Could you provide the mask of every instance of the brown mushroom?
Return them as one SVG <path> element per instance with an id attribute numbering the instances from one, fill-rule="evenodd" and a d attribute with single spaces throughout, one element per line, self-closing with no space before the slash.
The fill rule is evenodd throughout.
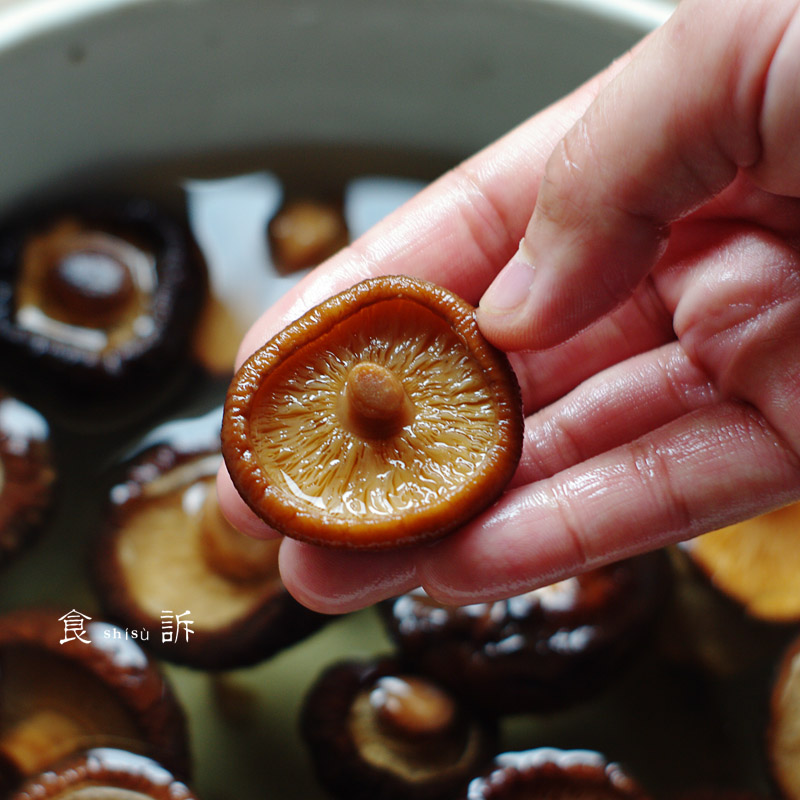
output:
<path id="1" fill-rule="evenodd" d="M 716 588 L 742 606 L 751 617 L 773 623 L 800 622 L 800 503 L 796 503 L 749 520 L 703 535 L 682 545 L 685 551 Z"/>
<path id="2" fill-rule="evenodd" d="M 471 781 L 464 800 L 521 800 L 525 798 L 556 798 L 564 800 L 647 800 L 648 796 L 633 778 L 618 764 L 608 762 L 601 754 L 586 750 L 562 750 L 544 747 L 525 751 L 503 753 L 495 758 L 491 771 Z"/>
<path id="3" fill-rule="evenodd" d="M 196 800 L 196 794 L 170 771 L 157 762 L 140 754 L 116 748 L 101 747 L 80 752 L 51 765 L 44 772 L 30 778 L 10 796 L 10 800 Z"/>
<path id="4" fill-rule="evenodd" d="M 50 443 L 50 429 L 43 416 L 33 408 L 0 390 L 0 565 L 5 564 L 11 556 L 32 541 L 34 535 L 42 528 L 51 507 L 56 474 Z"/>
<path id="5" fill-rule="evenodd" d="M 768 735 L 768 754 L 773 776 L 783 795 L 788 800 L 800 800 L 800 637 L 796 637 L 785 651 L 781 659 L 771 695 Z"/>
<path id="6" fill-rule="evenodd" d="M 152 406 L 176 370 L 176 363 L 187 353 L 191 331 L 206 293 L 206 268 L 186 226 L 150 202 L 139 199 L 107 199 L 69 201 L 8 222 L 0 235 L 0 356 L 18 368 L 13 371 L 23 389 L 40 395 L 66 418 L 81 419 L 81 412 L 94 417 L 93 424 L 108 423 L 112 411 L 124 407 L 127 415 Z M 96 413 L 99 396 L 103 396 L 105 419 Z"/>
<path id="7" fill-rule="evenodd" d="M 355 800 L 379 797 L 385 800 L 429 800 L 453 797 L 489 760 L 495 738 L 495 725 L 474 713 L 432 679 L 408 671 L 391 658 L 370 662 L 347 661 L 331 666 L 320 676 L 306 697 L 301 716 L 301 731 L 321 783 L 334 797 Z"/>
<path id="8" fill-rule="evenodd" d="M 291 597 L 280 580 L 277 563 L 279 540 L 255 540 L 232 528 L 220 512 L 216 499 L 215 476 L 222 462 L 218 438 L 221 408 L 199 417 L 171 422 L 147 437 L 145 447 L 120 465 L 121 476 L 110 490 L 106 520 L 94 550 L 94 577 L 107 615 L 129 627 L 147 631 L 146 646 L 168 660 L 204 669 L 226 669 L 258 662 L 308 635 L 330 618 L 306 609 Z"/>
<path id="9" fill-rule="evenodd" d="M 19 777 L 34 775 L 59 759 L 88 746 L 121 746 L 154 756 L 184 777 L 190 770 L 185 720 L 176 699 L 156 666 L 127 631 L 76 610 L 27 609 L 0 616 L 0 754 L 5 767 Z"/>
<path id="10" fill-rule="evenodd" d="M 273 262 L 277 270 L 282 273 L 289 273 L 317 265 L 348 244 L 349 236 L 347 224 L 340 204 L 309 198 L 297 198 L 286 201 L 268 223 L 268 239 Z"/>
<path id="11" fill-rule="evenodd" d="M 407 660 L 420 671 L 493 714 L 556 711 L 598 695 L 647 649 L 667 600 L 670 583 L 669 563 L 663 552 L 657 551 L 596 569 L 506 600 L 457 607 L 443 606 L 418 590 L 384 602 L 379 607 L 388 631 Z"/>
<path id="12" fill-rule="evenodd" d="M 521 453 L 523 419 L 519 388 L 507 358 L 480 336 L 472 306 L 439 286 L 401 275 L 366 280 L 317 306 L 272 339 L 242 366 L 228 390 L 222 433 L 223 452 L 230 475 L 241 496 L 260 517 L 283 534 L 317 544 L 358 548 L 397 546 L 440 537 L 463 524 L 498 499 L 514 472 Z"/>

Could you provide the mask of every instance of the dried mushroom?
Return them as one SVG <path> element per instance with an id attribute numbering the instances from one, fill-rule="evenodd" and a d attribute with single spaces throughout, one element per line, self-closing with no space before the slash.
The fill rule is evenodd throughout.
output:
<path id="1" fill-rule="evenodd" d="M 669 568 L 664 552 L 655 552 L 609 565 L 506 600 L 456 607 L 440 605 L 419 589 L 379 605 L 389 633 L 415 668 L 495 714 L 558 710 L 587 699 L 601 691 L 631 663 L 649 641 L 668 596 Z"/>
<path id="2" fill-rule="evenodd" d="M 715 587 L 743 607 L 750 616 L 770 623 L 790 623 L 800 621 L 800 503 L 795 503 L 749 520 L 706 534 L 683 544 L 684 550 Z"/>
<path id="3" fill-rule="evenodd" d="M 76 754 L 53 765 L 38 775 L 30 778 L 11 795 L 10 800 L 196 800 L 196 794 L 171 772 L 154 760 L 139 754 L 115 748 L 97 748 Z"/>
<path id="4" fill-rule="evenodd" d="M 768 737 L 768 754 L 773 776 L 783 795 L 788 800 L 800 800 L 800 636 L 787 647 L 780 662 L 776 679 L 772 688 Z"/>
<path id="5" fill-rule="evenodd" d="M 148 632 L 145 645 L 167 660 L 205 669 L 225 669 L 255 663 L 300 640 L 318 628 L 329 618 L 309 611 L 291 597 L 280 580 L 277 563 L 279 540 L 256 540 L 233 529 L 218 510 L 214 479 L 222 462 L 218 437 L 221 409 L 200 417 L 168 423 L 146 439 L 150 443 L 120 466 L 121 476 L 110 490 L 106 520 L 94 550 L 94 578 L 108 616 L 130 627 Z"/>
<path id="6" fill-rule="evenodd" d="M 506 357 L 486 342 L 478 331 L 472 307 L 439 286 L 402 276 L 366 280 L 319 305 L 278 334 L 243 365 L 228 390 L 222 432 L 223 454 L 235 487 L 257 515 L 282 534 L 318 544 L 356 548 L 387 547 L 433 539 L 456 529 L 496 500 L 512 477 L 521 453 L 523 421 L 519 387 Z"/>
<path id="7" fill-rule="evenodd" d="M 279 272 L 288 273 L 318 265 L 349 243 L 349 232 L 340 204 L 307 198 L 298 198 L 287 201 L 278 211 L 268 224 L 268 239 L 273 262 Z"/>
<path id="8" fill-rule="evenodd" d="M 4 782 L 37 774 L 58 760 L 80 750 L 96 746 L 117 746 L 151 755 L 184 777 L 189 771 L 189 752 L 184 717 L 175 697 L 156 666 L 124 629 L 96 620 L 76 610 L 27 609 L 0 616 L 0 757 Z"/>
<path id="9" fill-rule="evenodd" d="M 521 800 L 529 798 L 572 800 L 647 800 L 648 796 L 633 778 L 628 775 L 618 764 L 610 763 L 600 754 L 585 750 L 561 750 L 553 748 L 538 748 L 533 750 L 503 753 L 495 758 L 492 770 L 486 775 L 472 779 L 464 800 Z"/>
<path id="10" fill-rule="evenodd" d="M 0 354 L 28 376 L 29 390 L 41 392 L 46 386 L 46 397 L 60 404 L 96 401 L 97 393 L 114 394 L 115 402 L 131 391 L 137 394 L 139 405 L 170 373 L 187 350 L 192 328 L 206 293 L 206 268 L 186 227 L 144 199 L 75 201 L 8 223 L 0 234 Z"/>
<path id="11" fill-rule="evenodd" d="M 453 797 L 490 759 L 495 736 L 495 726 L 475 714 L 429 678 L 408 672 L 391 659 L 372 662 L 343 662 L 330 667 L 321 675 L 306 697 L 301 716 L 301 731 L 310 753 L 319 781 L 334 797 L 352 800 L 380 798 L 384 800 L 428 800 Z"/>
<path id="12" fill-rule="evenodd" d="M 15 553 L 25 546 L 41 528 L 51 507 L 56 473 L 51 450 L 49 426 L 41 414 L 29 406 L 0 390 L 0 565 L 4 564 Z"/>

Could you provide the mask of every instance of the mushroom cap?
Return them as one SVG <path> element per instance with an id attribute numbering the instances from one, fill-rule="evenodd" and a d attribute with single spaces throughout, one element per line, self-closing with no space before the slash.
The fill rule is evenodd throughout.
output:
<path id="1" fill-rule="evenodd" d="M 234 485 L 253 511 L 281 534 L 316 544 L 354 548 L 392 547 L 440 537 L 465 523 L 498 499 L 516 469 L 521 452 L 524 421 L 519 386 L 506 356 L 488 343 L 478 330 L 473 307 L 440 286 L 404 276 L 389 276 L 364 281 L 318 305 L 282 331 L 243 364 L 227 392 L 222 431 L 222 451 Z M 397 385 L 401 386 L 402 402 L 397 401 Z"/>
<path id="2" fill-rule="evenodd" d="M 768 733 L 768 758 L 772 773 L 783 797 L 794 800 L 800 796 L 800 635 L 789 644 L 780 660 L 771 694 Z"/>

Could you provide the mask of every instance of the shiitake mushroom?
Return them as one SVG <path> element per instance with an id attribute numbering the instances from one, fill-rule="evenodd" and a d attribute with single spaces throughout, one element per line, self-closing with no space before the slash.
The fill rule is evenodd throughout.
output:
<path id="1" fill-rule="evenodd" d="M 463 800 L 648 800 L 648 796 L 635 780 L 618 764 L 609 761 L 599 753 L 587 750 L 564 750 L 543 747 L 525 751 L 503 753 L 497 756 L 487 774 L 472 779 Z"/>
<path id="2" fill-rule="evenodd" d="M 49 424 L 38 411 L 0 389 L 0 567 L 16 553 L 30 543 L 42 527 L 51 508 L 56 477 L 56 469 L 50 439 Z"/>
<path id="3" fill-rule="evenodd" d="M 776 783 L 787 800 L 800 800 L 800 636 L 796 636 L 788 646 L 779 661 L 777 672 L 772 688 L 769 709 L 769 722 L 767 736 L 767 747 L 770 767 Z"/>
<path id="4" fill-rule="evenodd" d="M 505 714 L 559 710 L 592 697 L 614 680 L 645 646 L 654 631 L 669 594 L 670 572 L 665 553 L 658 551 L 605 566 L 505 600 L 456 607 L 440 605 L 420 590 L 380 603 L 379 608 L 390 636 L 394 639 L 403 655 L 417 669 L 492 713 Z"/>
<path id="5" fill-rule="evenodd" d="M 256 540 L 233 529 L 218 510 L 214 479 L 222 461 L 218 442 L 221 408 L 198 417 L 169 422 L 146 436 L 143 444 L 119 465 L 109 492 L 104 524 L 94 547 L 93 574 L 106 614 L 128 627 L 148 632 L 146 646 L 167 660 L 203 669 L 226 669 L 253 664 L 306 637 L 331 618 L 306 609 L 293 599 L 281 582 L 277 565 L 279 540 Z"/>
<path id="6" fill-rule="evenodd" d="M 7 613 L 0 618 L 0 776 L 5 786 L 39 772 L 61 758 L 92 746 L 120 746 L 155 757 L 183 778 L 189 774 L 190 760 L 184 715 L 173 692 L 157 666 L 125 630 L 73 610 L 30 608 Z M 82 625 L 68 625 L 71 616 Z"/>
<path id="7" fill-rule="evenodd" d="M 176 371 L 176 365 L 188 351 L 192 327 L 201 308 L 207 289 L 205 265 L 186 225 L 144 198 L 95 198 L 66 201 L 6 222 L 0 234 L 0 356 L 11 368 L 22 390 L 52 405 L 65 420 L 82 420 L 81 411 L 98 427 L 106 424 L 123 405 L 127 414 L 139 412 L 145 406 L 152 406 Z"/>
<path id="8" fill-rule="evenodd" d="M 197 800 L 197 795 L 186 784 L 158 762 L 140 754 L 117 748 L 93 748 L 73 755 L 55 763 L 39 774 L 29 778 L 10 795 L 10 800 Z"/>
<path id="9" fill-rule="evenodd" d="M 522 447 L 523 418 L 519 387 L 507 358 L 480 335 L 472 306 L 437 285 L 403 276 L 368 279 L 326 301 L 283 330 L 244 363 L 228 389 L 222 432 L 223 455 L 234 485 L 251 508 L 273 528 L 288 536 L 321 545 L 352 548 L 375 548 L 405 545 L 440 537 L 462 525 L 497 500 L 516 469 Z"/>
<path id="10" fill-rule="evenodd" d="M 409 671 L 393 658 L 370 661 L 345 661 L 330 666 L 322 673 L 307 694 L 301 713 L 301 731 L 321 785 L 334 797 L 351 800 L 430 800 L 453 797 L 467 785 L 468 780 L 482 769 L 492 755 L 496 733 L 493 723 L 473 711 L 430 678 Z"/>

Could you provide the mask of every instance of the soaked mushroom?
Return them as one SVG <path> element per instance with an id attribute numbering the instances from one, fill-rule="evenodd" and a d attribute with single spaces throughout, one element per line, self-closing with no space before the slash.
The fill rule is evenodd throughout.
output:
<path id="1" fill-rule="evenodd" d="M 281 534 L 318 544 L 356 548 L 397 546 L 440 537 L 462 525 L 497 499 L 515 471 L 521 452 L 523 421 L 519 387 L 506 357 L 483 340 L 476 325 L 473 308 L 439 286 L 402 276 L 369 279 L 321 304 L 277 335 L 242 366 L 228 391 L 222 432 L 223 454 L 235 487 L 254 511 Z"/>
<path id="2" fill-rule="evenodd" d="M 796 637 L 785 651 L 780 661 L 771 695 L 769 728 L 768 733 L 768 754 L 773 776 L 783 796 L 789 800 L 798 800 L 800 796 L 800 637 Z"/>
<path id="3" fill-rule="evenodd" d="M 41 528 L 51 507 L 56 473 L 51 451 L 49 426 L 41 414 L 26 404 L 0 390 L 0 565 L 5 564 L 10 557 L 26 545 Z"/>
<path id="4" fill-rule="evenodd" d="M 219 511 L 214 480 L 222 461 L 218 438 L 221 408 L 200 417 L 168 423 L 147 437 L 145 446 L 120 465 L 120 478 L 110 490 L 106 522 L 95 547 L 95 581 L 107 613 L 127 626 L 147 632 L 145 645 L 167 660 L 205 669 L 231 668 L 258 662 L 310 634 L 329 618 L 302 607 L 290 596 L 280 580 L 277 563 L 279 540 L 255 540 L 232 528 Z"/>
<path id="5" fill-rule="evenodd" d="M 118 405 L 134 392 L 139 406 L 174 370 L 178 359 L 186 353 L 192 328 L 206 292 L 206 268 L 186 228 L 146 200 L 132 199 L 115 202 L 79 202 L 52 208 L 18 222 L 10 222 L 0 234 L 0 354 L 14 364 L 26 389 L 37 391 L 56 406 L 95 402 L 100 391 L 110 407 L 109 393 Z"/>
<path id="6" fill-rule="evenodd" d="M 495 735 L 494 726 L 472 713 L 454 697 L 429 678 L 406 672 L 392 659 L 373 662 L 343 662 L 328 668 L 310 690 L 302 710 L 301 729 L 321 783 L 333 796 L 355 800 L 373 798 L 412 800 L 453 797 L 489 759 Z"/>
<path id="7" fill-rule="evenodd" d="M 10 800 L 196 800 L 196 795 L 187 785 L 159 763 L 143 755 L 115 748 L 95 748 L 77 754 L 53 764 L 45 771 L 29 779 L 10 796 Z"/>
<path id="8" fill-rule="evenodd" d="M 606 687 L 646 647 L 668 596 L 669 568 L 663 552 L 656 552 L 603 567 L 506 600 L 456 607 L 439 605 L 419 589 L 379 605 L 390 636 L 397 642 L 403 655 L 419 670 L 494 714 L 551 711 L 588 699 Z"/>
<path id="9" fill-rule="evenodd" d="M 464 800 L 522 800 L 529 798 L 568 800 L 648 800 L 645 792 L 618 764 L 610 763 L 599 753 L 585 750 L 561 750 L 553 748 L 539 748 L 527 751 L 503 753 L 495 758 L 491 771 L 471 781 Z"/>
<path id="10" fill-rule="evenodd" d="M 296 198 L 288 201 L 282 206 L 268 224 L 268 239 L 274 264 L 280 273 L 288 273 L 318 265 L 349 243 L 349 232 L 340 204 L 309 198 Z"/>
<path id="11" fill-rule="evenodd" d="M 682 545 L 683 549 L 715 587 L 743 607 L 750 616 L 767 622 L 787 623 L 800 621 L 800 503 L 795 503 L 763 515 L 704 535 Z"/>
<path id="12" fill-rule="evenodd" d="M 184 717 L 172 691 L 155 665 L 126 631 L 75 610 L 26 609 L 0 616 L 0 757 L 6 770 L 18 778 L 36 774 L 63 757 L 91 746 L 121 746 L 154 756 L 182 776 L 189 772 L 189 757 Z"/>

